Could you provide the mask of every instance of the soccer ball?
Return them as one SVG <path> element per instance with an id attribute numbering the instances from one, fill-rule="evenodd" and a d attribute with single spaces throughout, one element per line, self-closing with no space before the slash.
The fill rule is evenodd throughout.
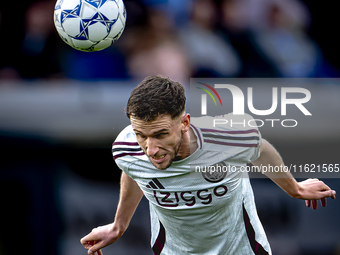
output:
<path id="1" fill-rule="evenodd" d="M 54 24 L 61 38 L 69 45 L 78 50 L 89 52 L 102 50 L 110 46 L 114 42 L 118 40 L 124 30 L 126 21 L 126 11 L 123 0 L 57 0 L 54 12 Z"/>

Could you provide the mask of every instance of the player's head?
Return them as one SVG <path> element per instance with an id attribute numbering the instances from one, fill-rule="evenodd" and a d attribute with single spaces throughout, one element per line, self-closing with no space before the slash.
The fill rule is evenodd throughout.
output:
<path id="1" fill-rule="evenodd" d="M 179 83 L 163 77 L 159 75 L 154 75 L 145 78 L 131 93 L 125 112 L 129 118 L 134 117 L 147 122 L 155 120 L 159 115 L 166 114 L 170 115 L 174 119 L 184 113 L 186 100 L 184 87 Z"/>
<path id="2" fill-rule="evenodd" d="M 169 167 L 173 161 L 177 159 L 182 144 L 183 136 L 189 129 L 190 123 L 190 116 L 185 113 L 185 104 L 186 100 L 184 87 L 179 83 L 158 75 L 148 77 L 141 82 L 132 92 L 125 110 L 127 115 L 130 119 L 133 128 L 136 134 L 137 141 L 148 157 L 153 165 L 159 169 L 165 169 Z"/>

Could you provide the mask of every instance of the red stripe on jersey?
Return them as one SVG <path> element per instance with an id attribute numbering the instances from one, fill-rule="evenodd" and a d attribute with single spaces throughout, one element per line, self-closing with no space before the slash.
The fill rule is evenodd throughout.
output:
<path id="1" fill-rule="evenodd" d="M 214 140 L 204 139 L 204 142 L 215 144 L 222 145 L 232 146 L 239 147 L 256 147 L 259 145 L 257 144 L 251 144 L 237 143 L 233 143 L 217 141 Z"/>
<path id="2" fill-rule="evenodd" d="M 138 153 L 123 153 L 115 155 L 112 157 L 115 159 L 125 156 L 141 156 L 146 154 L 144 152 L 140 152 Z"/>
<path id="3" fill-rule="evenodd" d="M 255 129 L 246 130 L 232 131 L 227 131 L 212 129 L 206 129 L 202 128 L 201 131 L 204 132 L 214 132 L 219 133 L 236 134 L 242 134 L 255 133 L 259 133 L 259 131 Z"/>
<path id="4" fill-rule="evenodd" d="M 161 222 L 158 223 L 160 223 L 160 227 L 159 234 L 152 248 L 154 255 L 160 255 L 164 247 L 166 238 L 165 231 L 165 229 Z"/>
<path id="5" fill-rule="evenodd" d="M 246 232 L 251 246 L 253 251 L 255 255 L 268 255 L 269 253 L 265 250 L 264 249 L 261 244 L 256 241 L 255 236 L 255 232 L 253 227 L 251 224 L 250 219 L 244 206 L 244 203 L 243 206 L 243 215 Z"/>
<path id="6" fill-rule="evenodd" d="M 111 145 L 113 146 L 118 145 L 124 145 L 132 146 L 136 146 L 140 145 L 136 142 L 115 142 Z"/>

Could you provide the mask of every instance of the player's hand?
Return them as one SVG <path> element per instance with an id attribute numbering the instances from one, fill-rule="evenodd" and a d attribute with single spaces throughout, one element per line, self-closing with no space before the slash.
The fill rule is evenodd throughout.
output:
<path id="1" fill-rule="evenodd" d="M 88 244 L 89 248 L 90 247 L 94 246 L 97 242 L 98 241 L 89 241 Z M 97 255 L 103 255 L 102 251 L 100 250 L 97 251 L 92 254 Z"/>
<path id="2" fill-rule="evenodd" d="M 330 197 L 335 200 L 335 196 L 336 192 L 335 191 L 330 189 L 325 183 L 317 179 L 308 179 L 306 180 L 298 183 L 300 188 L 300 197 L 298 198 L 305 199 L 306 207 L 312 207 L 315 211 L 317 208 L 317 200 L 321 199 L 320 200 L 321 204 L 324 208 L 327 205 L 326 198 Z"/>
<path id="3" fill-rule="evenodd" d="M 102 255 L 102 253 L 100 249 L 105 247 L 113 243 L 118 240 L 119 237 L 122 236 L 123 232 L 118 230 L 114 223 L 98 227 L 93 229 L 90 233 L 81 239 L 80 241 L 84 248 L 88 250 L 88 254 L 101 255 Z"/>

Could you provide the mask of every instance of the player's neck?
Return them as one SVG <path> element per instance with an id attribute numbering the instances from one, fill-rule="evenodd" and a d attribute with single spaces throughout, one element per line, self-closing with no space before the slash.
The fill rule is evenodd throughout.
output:
<path id="1" fill-rule="evenodd" d="M 181 145 L 177 154 L 177 160 L 181 160 L 189 156 L 194 153 L 197 149 L 198 147 L 197 142 L 197 138 L 192 129 L 190 127 L 189 132 L 184 133 Z"/>
<path id="2" fill-rule="evenodd" d="M 192 128 L 190 128 L 190 155 L 194 153 L 197 149 L 198 148 L 197 137 L 194 132 Z"/>

